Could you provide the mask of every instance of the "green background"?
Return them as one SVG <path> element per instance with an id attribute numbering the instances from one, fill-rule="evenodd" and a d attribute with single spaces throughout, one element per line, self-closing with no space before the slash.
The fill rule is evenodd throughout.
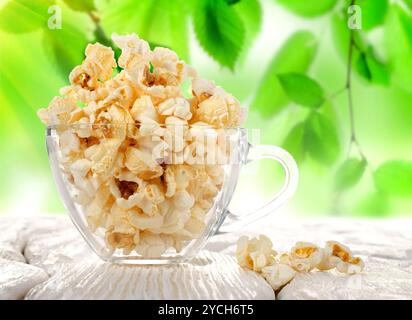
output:
<path id="1" fill-rule="evenodd" d="M 81 63 L 86 43 L 98 41 L 110 46 L 110 34 L 135 32 L 154 46 L 159 45 L 172 48 L 204 77 L 213 80 L 237 97 L 249 110 L 246 127 L 260 129 L 260 142 L 284 146 L 298 161 L 301 174 L 298 192 L 287 208 L 288 215 L 329 215 L 355 217 L 378 217 L 409 216 L 412 212 L 412 1 L 363 0 L 353 1 L 337 0 L 205 0 L 193 1 L 177 0 L 57 1 L 1 0 L 0 5 L 0 145 L 1 155 L 0 214 L 64 213 L 50 172 L 44 141 L 44 127 L 37 118 L 36 111 L 41 107 L 45 107 L 61 87 L 68 84 L 68 74 L 73 67 Z M 278 188 L 282 182 L 282 173 L 269 162 L 264 161 L 259 165 L 251 165 L 245 170 L 233 203 L 235 207 L 255 206 Z M 47 21 L 53 15 L 47 11 L 52 4 L 60 7 L 62 15 L 62 28 L 53 30 L 47 28 Z M 361 26 L 361 30 L 350 30 L 347 26 L 348 18 Z M 354 3 L 358 6 L 355 15 L 348 13 L 348 6 Z"/>

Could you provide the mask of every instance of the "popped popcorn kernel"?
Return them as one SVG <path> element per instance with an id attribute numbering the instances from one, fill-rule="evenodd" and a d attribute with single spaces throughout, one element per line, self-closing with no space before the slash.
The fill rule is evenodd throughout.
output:
<path id="1" fill-rule="evenodd" d="M 261 234 L 258 238 L 253 238 L 249 240 L 246 236 L 242 236 L 238 241 L 237 245 L 236 256 L 238 262 L 240 266 L 259 272 L 265 267 L 271 265 L 275 262 L 275 257 L 278 253 L 272 249 L 272 243 L 269 238 Z"/>
<path id="2" fill-rule="evenodd" d="M 151 53 L 149 45 L 145 40 L 139 39 L 137 35 L 133 33 L 133 34 L 122 36 L 113 33 L 112 39 L 115 44 L 122 50 L 121 56 L 119 57 L 118 64 L 121 67 L 129 74 L 131 78 L 136 78 L 138 72 L 144 68 L 150 59 Z"/>
<path id="3" fill-rule="evenodd" d="M 96 89 L 99 85 L 99 81 L 103 82 L 107 80 L 111 77 L 113 70 L 116 66 L 116 62 L 114 58 L 114 54 L 113 50 L 98 43 L 88 45 L 85 52 L 86 58 L 81 65 L 74 68 L 69 77 L 70 81 L 72 85 L 77 85 L 90 91 Z"/>
<path id="4" fill-rule="evenodd" d="M 54 97 L 50 103 L 47 109 L 40 109 L 37 114 L 43 123 L 47 125 L 56 124 L 68 124 L 72 112 L 76 110 L 76 105 L 75 100 L 70 98 Z"/>
<path id="5" fill-rule="evenodd" d="M 364 263 L 360 257 L 354 257 L 350 249 L 346 246 L 336 241 L 326 241 L 325 252 L 322 260 L 317 267 L 321 270 L 327 270 L 335 268 L 340 272 L 350 274 L 356 274 L 362 272 L 364 268 Z"/>
<path id="6" fill-rule="evenodd" d="M 321 261 L 323 257 L 323 252 L 321 248 L 312 243 L 306 242 L 297 242 L 290 252 L 289 257 L 290 265 L 295 269 L 300 272 L 308 272 L 315 268 Z"/>
<path id="7" fill-rule="evenodd" d="M 280 263 L 276 263 L 276 264 L 262 268 L 262 275 L 276 292 L 278 290 L 290 282 L 294 278 L 297 273 L 291 266 L 284 264 Z"/>
<path id="8" fill-rule="evenodd" d="M 172 98 L 165 101 L 159 104 L 157 108 L 160 115 L 165 116 L 174 116 L 183 120 L 189 121 L 192 117 L 192 113 L 190 111 L 190 106 L 188 101 L 183 98 L 178 97 L 180 98 Z"/>

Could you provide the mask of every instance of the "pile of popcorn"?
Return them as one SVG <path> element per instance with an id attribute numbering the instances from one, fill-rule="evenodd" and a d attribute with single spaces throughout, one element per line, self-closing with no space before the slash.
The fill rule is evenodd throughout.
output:
<path id="1" fill-rule="evenodd" d="M 291 281 L 298 272 L 309 272 L 316 269 L 320 271 L 330 270 L 336 268 L 339 272 L 349 274 L 356 274 L 361 272 L 364 267 L 363 261 L 358 257 L 354 257 L 350 249 L 344 245 L 336 241 L 327 241 L 323 249 L 312 243 L 306 242 L 297 242 L 289 253 L 278 254 L 273 248 L 271 240 L 263 234 L 258 237 L 250 239 L 244 235 L 239 239 L 237 244 L 236 257 L 239 265 L 259 273 L 264 277 L 274 290 L 278 290 Z"/>
<path id="2" fill-rule="evenodd" d="M 152 51 L 147 42 L 133 34 L 124 36 L 115 35 L 111 38 L 122 51 L 117 63 L 112 49 L 97 43 L 87 45 L 85 60 L 70 73 L 70 85 L 60 90 L 61 96 L 55 97 L 46 109 L 39 110 L 38 115 L 44 124 L 54 126 L 58 134 L 61 155 L 60 164 L 72 188 L 75 202 L 82 207 L 91 230 L 97 234 L 103 230 L 108 247 L 113 251 L 119 249 L 125 254 L 136 252 L 144 257 L 159 257 L 169 249 L 179 252 L 190 240 L 198 238 L 207 224 L 206 217 L 222 187 L 224 176 L 223 164 L 227 162 L 228 148 L 218 147 L 218 141 L 224 139 L 226 128 L 235 128 L 240 125 L 244 117 L 244 110 L 235 98 L 213 83 L 197 76 L 195 71 L 178 58 L 175 52 L 166 48 L 157 47 Z M 213 153 L 217 162 L 194 161 Z M 184 93 L 183 87 L 187 80 L 191 83 L 191 93 Z M 204 135 L 207 130 L 207 145 Z"/>

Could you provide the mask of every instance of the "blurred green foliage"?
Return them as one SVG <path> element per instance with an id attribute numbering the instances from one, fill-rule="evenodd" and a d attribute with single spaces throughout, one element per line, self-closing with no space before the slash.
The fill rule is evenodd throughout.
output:
<path id="1" fill-rule="evenodd" d="M 325 100 L 323 89 L 321 87 L 317 82 L 307 76 L 303 74 L 293 73 L 287 74 L 279 74 L 278 77 L 282 87 L 288 98 L 293 102 L 304 107 L 308 107 L 313 109 L 317 109 L 322 105 Z"/>
<path id="2" fill-rule="evenodd" d="M 308 0 L 304 1 L 298 0 L 279 0 L 278 2 L 289 10 L 298 15 L 305 17 L 315 17 L 324 14 L 328 12 L 336 5 L 337 1 L 335 0 Z"/>
<path id="3" fill-rule="evenodd" d="M 201 0 L 195 5 L 194 18 L 194 27 L 197 38 L 200 43 L 205 50 L 222 65 L 233 69 L 242 47 L 244 43 L 245 29 L 242 21 L 236 11 L 231 9 L 230 4 L 223 0 L 218 1 L 212 0 Z M 208 36 L 213 33 L 213 37 Z"/>
<path id="4" fill-rule="evenodd" d="M 43 127 L 36 117 L 36 109 L 45 106 L 67 81 L 69 71 L 82 61 L 87 43 L 96 41 L 113 46 L 109 35 L 135 32 L 154 46 L 165 46 L 173 49 L 185 60 L 236 95 L 249 109 L 248 128 L 262 128 L 262 142 L 282 145 L 297 159 L 301 172 L 301 184 L 292 205 L 298 213 L 338 214 L 372 216 L 386 216 L 390 214 L 410 214 L 412 206 L 412 33 L 412 1 L 364 0 L 149 0 L 0 0 L 0 102 L 1 108 L 0 145 L 2 152 L 1 162 L 0 211 L 36 209 L 49 212 L 63 211 L 50 176 L 44 146 Z M 267 44 L 278 41 L 278 35 L 287 24 L 288 19 L 302 27 L 292 29 L 269 58 L 265 58 Z M 352 3 L 360 7 L 361 29 L 348 29 L 348 21 L 355 13 L 347 10 Z M 52 5 L 57 5 L 62 15 L 62 29 L 48 29 L 48 21 L 55 12 Z M 263 193 L 277 178 L 263 167 L 260 176 Z"/>
<path id="5" fill-rule="evenodd" d="M 281 110 L 281 108 L 287 106 L 288 100 L 285 93 L 281 87 L 278 76 L 280 74 L 291 72 L 298 72 L 302 73 L 307 71 L 314 58 L 316 52 L 317 44 L 316 38 L 310 32 L 302 31 L 294 34 L 289 38 L 272 60 L 262 80 L 257 91 L 252 105 L 256 111 L 260 112 L 265 117 L 271 117 Z"/>
<path id="6" fill-rule="evenodd" d="M 355 186 L 359 181 L 361 179 L 366 167 L 367 163 L 365 159 L 349 158 L 342 163 L 338 168 L 336 174 L 336 190 L 341 191 L 349 189 Z"/>

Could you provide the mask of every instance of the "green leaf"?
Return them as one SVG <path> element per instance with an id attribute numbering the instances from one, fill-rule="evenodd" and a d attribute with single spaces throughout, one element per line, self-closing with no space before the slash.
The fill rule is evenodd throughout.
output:
<path id="1" fill-rule="evenodd" d="M 312 108 L 317 108 L 321 106 L 324 101 L 324 94 L 323 90 L 319 84 L 314 80 L 303 74 L 293 73 L 284 74 L 278 75 L 279 80 L 287 96 L 294 102 L 300 105 Z"/>
<path id="2" fill-rule="evenodd" d="M 350 158 L 340 165 L 336 173 L 335 184 L 335 189 L 341 191 L 349 189 L 356 185 L 361 179 L 366 167 L 366 161 L 362 159 L 362 160 L 354 158 Z"/>
<path id="3" fill-rule="evenodd" d="M 405 4 L 412 10 L 412 0 L 404 0 Z"/>
<path id="4" fill-rule="evenodd" d="M 378 189 L 390 195 L 397 196 L 406 196 L 404 197 L 412 196 L 412 162 L 408 161 L 398 160 L 394 160 L 386 162 L 382 165 L 375 171 L 374 175 L 375 183 Z"/>
<path id="5" fill-rule="evenodd" d="M 261 28 L 262 22 L 262 10 L 260 4 L 258 0 L 241 0 L 236 3 L 233 8 L 237 13 L 242 21 L 244 26 L 245 32 L 243 48 L 242 52 L 246 52 L 250 48 L 254 38 L 256 37 L 259 32 Z"/>
<path id="6" fill-rule="evenodd" d="M 68 7 L 69 7 L 73 10 L 83 12 L 91 12 L 95 10 L 96 10 L 96 8 L 94 4 L 94 0 L 64 0 L 64 1 Z"/>
<path id="7" fill-rule="evenodd" d="M 241 0 L 225 0 L 227 4 L 232 5 L 240 2 Z M 245 0 L 242 1 L 243 2 Z"/>
<path id="8" fill-rule="evenodd" d="M 261 81 L 251 106 L 252 109 L 258 111 L 263 117 L 269 117 L 276 114 L 282 110 L 282 108 L 288 104 L 288 99 L 285 94 L 279 81 L 277 75 L 283 73 L 295 72 L 300 73 L 306 72 L 311 64 L 316 53 L 318 44 L 316 38 L 312 33 L 305 31 L 300 31 L 291 36 L 273 58 Z"/>
<path id="9" fill-rule="evenodd" d="M 286 150 L 293 156 L 297 163 L 301 163 L 302 162 L 304 157 L 303 140 L 304 129 L 305 127 L 304 123 L 299 123 L 293 127 L 285 139 L 283 143 L 282 147 Z"/>
<path id="10" fill-rule="evenodd" d="M 360 75 L 369 81 L 372 81 L 372 74 L 367 61 L 366 55 L 363 53 L 361 53 L 358 58 L 356 62 L 356 69 Z"/>
<path id="11" fill-rule="evenodd" d="M 381 62 L 374 56 L 370 55 L 366 55 L 366 61 L 372 77 L 371 81 L 376 84 L 387 85 L 391 84 L 390 83 L 390 74 L 388 70 L 388 66 L 385 64 Z"/>
<path id="12" fill-rule="evenodd" d="M 387 214 L 390 210 L 390 203 L 388 197 L 385 193 L 375 191 L 375 192 L 366 195 L 359 201 L 355 204 L 354 212 L 359 213 L 363 215 L 375 217 L 378 215 L 383 215 Z"/>
<path id="13" fill-rule="evenodd" d="M 369 82 L 377 84 L 386 85 L 390 84 L 390 76 L 386 65 L 379 61 L 375 56 L 372 48 L 370 48 L 368 53 L 360 52 L 355 63 L 356 70 L 360 76 Z"/>
<path id="14" fill-rule="evenodd" d="M 148 42 L 157 46 L 168 47 L 175 51 L 181 59 L 189 61 L 189 37 L 188 26 L 190 9 L 189 5 L 193 3 L 185 0 L 176 0 L 172 1 L 168 0 L 146 1 L 126 0 L 121 1 L 116 1 L 116 6 L 112 3 L 102 4 L 99 5 L 99 12 L 101 12 L 101 25 L 108 35 L 115 33 L 121 34 L 134 33 Z"/>
<path id="15" fill-rule="evenodd" d="M 388 7 L 388 0 L 359 0 L 355 3 L 360 6 L 362 10 L 362 29 L 367 31 L 372 29 L 383 24 L 384 22 Z"/>
<path id="16" fill-rule="evenodd" d="M 335 6 L 338 1 L 334 0 L 277 0 L 278 3 L 290 11 L 298 15 L 309 18 L 319 16 L 324 14 L 332 10 Z"/>
<path id="17" fill-rule="evenodd" d="M 352 56 L 354 70 L 364 79 L 371 83 L 383 85 L 388 85 L 390 82 L 390 75 L 388 66 L 377 58 L 374 48 L 366 43 L 359 31 L 353 29 L 354 35 L 354 39 L 356 46 L 353 50 L 353 58 Z M 344 60 L 344 63 L 347 63 L 350 35 L 349 30 L 347 27 L 347 21 L 343 12 L 339 12 L 333 16 L 332 21 L 333 39 L 338 52 Z"/>
<path id="18" fill-rule="evenodd" d="M 194 28 L 198 41 L 203 48 L 209 55 L 223 66 L 225 66 L 233 70 L 237 59 L 244 43 L 245 31 L 242 21 L 236 11 L 223 0 L 200 0 L 195 10 L 193 18 L 194 22 Z"/>
<path id="19" fill-rule="evenodd" d="M 32 0 L 13 0 L 8 2 L 0 9 L 0 29 L 12 33 L 21 33 L 30 32 L 43 27 L 47 27 L 47 21 L 49 17 L 48 9 L 53 3 L 53 1 L 45 0 L 34 1 Z"/>
<path id="20" fill-rule="evenodd" d="M 410 92 L 412 92 L 412 73 L 408 67 L 412 65 L 412 14 L 407 12 L 406 10 L 395 4 L 393 4 L 388 11 L 388 17 L 385 28 L 386 44 L 388 54 L 392 83 L 397 85 Z"/>
<path id="21" fill-rule="evenodd" d="M 330 165 L 336 161 L 339 155 L 339 143 L 338 134 L 336 130 L 336 126 L 329 118 L 322 114 L 317 112 L 312 112 L 305 122 L 305 126 L 303 138 L 304 151 L 308 153 L 312 158 L 322 164 Z"/>
<path id="22" fill-rule="evenodd" d="M 410 45 L 411 45 L 412 37 L 412 14 L 408 13 L 406 13 L 406 11 L 399 9 L 399 18 L 404 31 L 407 39 Z"/>

